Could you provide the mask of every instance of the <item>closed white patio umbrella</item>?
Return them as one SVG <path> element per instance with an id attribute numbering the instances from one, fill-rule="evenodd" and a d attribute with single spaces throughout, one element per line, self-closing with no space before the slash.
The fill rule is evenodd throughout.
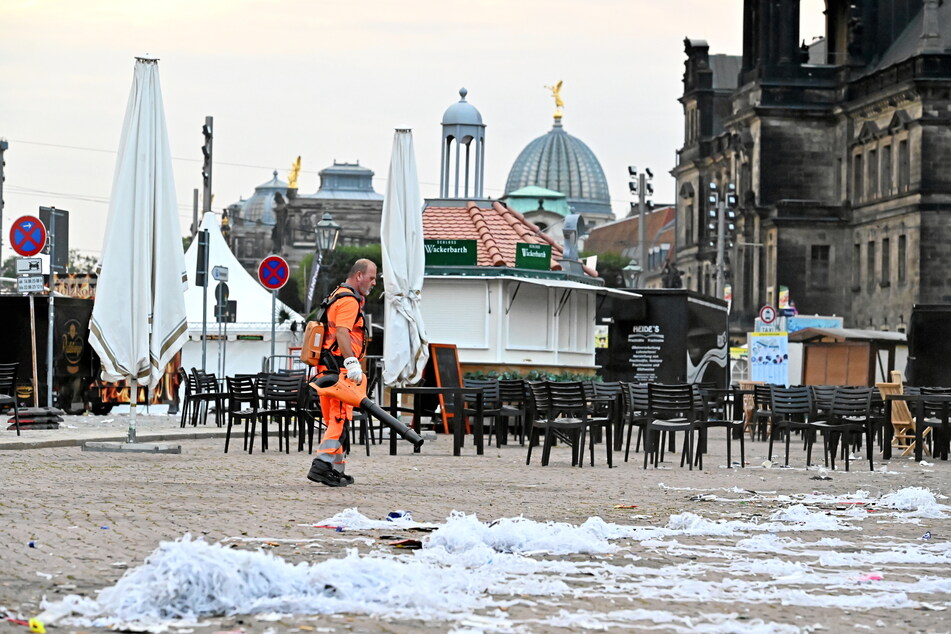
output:
<path id="1" fill-rule="evenodd" d="M 101 259 L 97 292 L 90 325 L 90 343 L 101 359 L 103 380 L 127 380 L 130 386 L 131 417 L 128 442 L 134 442 L 137 385 L 148 386 L 150 391 L 157 385 L 167 364 L 187 340 L 187 320 L 183 293 L 187 285 L 184 256 L 158 68 L 157 59 L 136 58 L 133 83 L 122 129 Z"/>
<path id="2" fill-rule="evenodd" d="M 422 217 L 423 206 L 420 194 L 411 130 L 396 130 L 382 214 L 381 231 L 385 309 L 384 315 L 385 331 L 383 351 L 383 381 L 388 386 L 405 386 L 419 382 L 429 357 L 428 341 L 420 309 L 421 292 L 424 276 L 425 259 Z"/>

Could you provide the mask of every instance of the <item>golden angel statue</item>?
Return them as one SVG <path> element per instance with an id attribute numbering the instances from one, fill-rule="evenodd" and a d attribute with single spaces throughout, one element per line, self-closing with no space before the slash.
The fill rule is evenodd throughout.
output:
<path id="1" fill-rule="evenodd" d="M 555 100 L 556 108 L 555 117 L 561 117 L 561 111 L 564 107 L 564 103 L 560 95 L 563 82 L 564 81 L 560 80 L 553 86 L 545 86 L 545 88 L 549 89 Z"/>
<path id="2" fill-rule="evenodd" d="M 301 166 L 301 158 L 299 155 L 292 164 L 292 166 L 288 178 L 288 185 L 289 189 L 297 189 L 298 187 L 297 181 Z"/>

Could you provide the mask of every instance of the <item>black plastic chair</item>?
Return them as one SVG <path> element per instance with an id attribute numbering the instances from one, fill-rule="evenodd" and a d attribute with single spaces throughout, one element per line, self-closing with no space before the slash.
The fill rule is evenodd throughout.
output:
<path id="1" fill-rule="evenodd" d="M 262 407 L 257 414 L 262 426 L 262 452 L 267 449 L 268 423 L 271 419 L 276 422 L 278 426 L 279 449 L 289 453 L 291 423 L 299 423 L 304 380 L 303 376 L 268 374 L 265 381 L 265 385 L 262 396 Z M 308 425 L 309 437 L 309 452 L 313 451 L 313 421 Z M 303 450 L 303 433 L 299 433 L 299 450 Z"/>
<path id="2" fill-rule="evenodd" d="M 188 422 L 193 426 L 197 426 L 197 421 L 201 408 L 207 404 L 206 397 L 201 395 L 201 391 L 198 380 L 194 374 L 194 367 L 192 373 L 188 373 L 184 368 L 180 368 L 179 371 L 182 383 L 185 387 L 184 401 L 181 408 L 181 416 L 180 425 L 183 429 Z"/>
<path id="3" fill-rule="evenodd" d="M 591 391 L 587 392 L 589 400 L 589 415 L 595 418 L 609 418 L 612 424 L 614 436 L 618 444 L 615 449 L 620 449 L 620 439 L 622 423 L 621 418 L 623 407 L 622 387 L 620 382 L 614 381 L 590 381 L 586 384 L 591 385 Z"/>
<path id="4" fill-rule="evenodd" d="M 638 430 L 635 452 L 639 451 L 644 430 L 649 420 L 648 412 L 649 408 L 648 383 L 628 383 L 624 392 L 625 404 L 625 418 L 624 423 L 627 427 L 624 462 L 628 461 L 633 428 L 637 426 Z"/>
<path id="5" fill-rule="evenodd" d="M 580 434 L 583 426 L 581 418 L 569 418 L 559 415 L 562 413 L 554 409 L 553 405 L 552 388 L 555 384 L 547 381 L 538 382 L 530 381 L 528 385 L 532 399 L 534 415 L 530 423 L 526 464 L 530 464 L 533 447 L 541 442 L 543 446 L 542 466 L 548 466 L 551 448 L 556 438 L 561 440 L 571 447 L 572 453 L 572 466 L 581 463 L 578 453 Z M 584 407 L 583 399 L 580 406 Z"/>
<path id="6" fill-rule="evenodd" d="M 930 428 L 932 432 L 927 440 L 932 444 L 931 449 L 932 457 L 947 461 L 951 442 L 951 405 L 946 398 L 951 394 L 951 388 L 939 387 L 929 387 L 921 386 L 920 390 L 924 415 L 922 421 L 922 438 Z M 939 398 L 926 398 L 930 396 Z"/>
<path id="7" fill-rule="evenodd" d="M 552 446 L 557 438 L 570 446 L 572 450 L 572 466 L 583 466 L 584 449 L 589 430 L 598 427 L 605 430 L 608 466 L 612 466 L 611 420 L 606 417 L 592 417 L 589 413 L 590 401 L 583 382 L 547 382 L 547 411 L 543 417 L 534 422 L 529 447 L 529 461 L 532 446 L 537 439 L 539 432 L 544 431 L 542 466 L 548 466 Z M 590 444 L 590 459 L 593 467 L 594 461 L 594 437 Z M 536 395 L 536 404 L 545 397 Z M 533 394 L 538 390 L 538 386 L 532 386 Z"/>
<path id="8" fill-rule="evenodd" d="M 811 392 L 816 415 L 820 417 L 825 417 L 831 410 L 836 388 L 836 386 L 826 385 L 811 385 L 809 388 Z"/>
<path id="9" fill-rule="evenodd" d="M 193 426 L 197 426 L 199 412 L 203 409 L 204 415 L 201 423 L 206 424 L 208 408 L 213 402 L 215 405 L 215 422 L 218 427 L 223 426 L 223 419 L 226 406 L 227 392 L 222 392 L 217 379 L 214 374 L 205 372 L 196 368 L 192 368 L 193 381 L 192 386 L 193 390 L 192 396 L 195 406 L 192 414 Z"/>
<path id="10" fill-rule="evenodd" d="M 772 461 L 773 445 L 776 435 L 781 432 L 785 432 L 785 466 L 789 466 L 789 460 L 791 437 L 793 430 L 802 432 L 807 455 L 805 464 L 810 467 L 812 450 L 815 438 L 816 429 L 813 424 L 816 415 L 813 401 L 812 392 L 808 386 L 795 386 L 791 387 L 771 386 L 771 410 L 772 414 L 768 450 L 768 459 Z"/>
<path id="11" fill-rule="evenodd" d="M 739 437 L 741 458 L 740 463 L 741 468 L 745 468 L 745 439 L 743 428 L 745 424 L 742 408 L 742 396 L 730 388 L 703 387 L 698 390 L 695 385 L 694 391 L 700 393 L 701 408 L 702 414 L 695 423 L 694 427 L 698 432 L 697 448 L 695 452 L 695 463 L 701 470 L 703 466 L 703 455 L 706 451 L 708 439 L 708 431 L 713 428 L 724 428 L 726 432 L 727 468 L 732 468 L 732 440 L 734 436 Z"/>
<path id="12" fill-rule="evenodd" d="M 838 442 L 841 436 L 846 471 L 849 471 L 851 447 L 850 441 L 855 437 L 864 434 L 867 454 L 870 470 L 874 470 L 872 450 L 872 436 L 874 432 L 874 420 L 871 410 L 871 387 L 836 387 L 831 406 L 827 417 L 814 423 L 814 427 L 823 434 L 823 443 L 826 462 L 833 469 Z"/>
<path id="13" fill-rule="evenodd" d="M 540 436 L 544 431 L 548 421 L 550 406 L 550 395 L 547 381 L 526 381 L 528 400 L 528 414 L 525 422 L 528 446 L 526 465 L 530 464 L 533 447 L 538 444 Z"/>
<path id="14" fill-rule="evenodd" d="M 769 434 L 768 426 L 771 414 L 770 409 L 770 385 L 753 385 L 754 392 L 753 396 L 754 406 L 751 422 L 751 440 L 755 440 L 758 435 L 760 440 L 765 440 Z"/>
<path id="15" fill-rule="evenodd" d="M 14 363 L 0 364 L 0 406 L 12 406 L 14 413 L 14 424 L 17 435 L 20 435 L 18 404 L 16 393 L 16 378 L 19 362 Z"/>
<path id="16" fill-rule="evenodd" d="M 226 439 L 224 453 L 228 452 L 233 424 L 244 424 L 244 449 L 251 453 L 253 452 L 253 441 L 256 423 L 258 416 L 259 404 L 257 390 L 254 379 L 249 376 L 226 377 L 228 392 L 228 409 Z"/>
<path id="17" fill-rule="evenodd" d="M 697 418 L 696 403 L 693 386 L 689 384 L 679 384 L 669 385 L 654 383 L 648 383 L 648 421 L 645 427 L 644 469 L 648 468 L 648 460 L 652 458 L 655 469 L 663 458 L 663 447 L 668 433 L 673 441 L 673 434 L 679 431 L 684 432 L 684 440 L 681 455 L 681 468 L 686 463 L 691 471 L 693 467 L 693 430 Z"/>
<path id="18" fill-rule="evenodd" d="M 528 400 L 525 381 L 520 379 L 503 379 L 499 382 L 499 397 L 501 405 L 501 432 L 502 444 L 507 444 L 508 433 L 510 426 L 516 431 L 521 445 L 525 443 Z"/>
<path id="19" fill-rule="evenodd" d="M 353 412 L 353 423 L 359 430 L 357 443 L 364 443 L 366 455 L 370 456 L 370 444 L 383 443 L 383 429 L 385 425 L 378 421 L 374 423 L 375 419 L 370 413 L 356 407 Z M 364 377 L 367 382 L 367 394 L 373 400 L 373 396 L 378 390 L 382 375 L 381 370 L 373 371 L 368 371 Z M 346 430 L 349 438 L 350 430 Z M 368 363 L 368 369 L 373 366 Z M 322 435 L 318 433 L 318 439 Z"/>
<path id="20" fill-rule="evenodd" d="M 473 417 L 481 415 L 484 429 L 484 420 L 489 417 L 490 423 L 488 428 L 490 445 L 493 435 L 500 437 L 499 428 L 502 422 L 501 400 L 498 379 L 463 379 L 465 402 L 464 413 L 466 417 Z M 481 413 L 477 410 L 475 390 L 482 390 L 482 408 Z M 497 445 L 501 440 L 497 439 Z"/>

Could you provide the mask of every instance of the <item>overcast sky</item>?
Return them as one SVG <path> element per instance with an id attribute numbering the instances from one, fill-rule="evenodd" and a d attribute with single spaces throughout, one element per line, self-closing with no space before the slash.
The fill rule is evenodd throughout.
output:
<path id="1" fill-rule="evenodd" d="M 655 202 L 672 202 L 675 187 L 669 173 L 683 139 L 681 104 L 684 37 L 706 39 L 712 54 L 741 54 L 742 0 L 425 0 L 338 2 L 311 0 L 4 0 L 0 3 L 0 136 L 8 140 L 2 235 L 4 259 L 13 254 L 7 243 L 11 221 L 44 205 L 69 209 L 71 246 L 95 255 L 101 250 L 118 142 L 137 55 L 158 56 L 183 233 L 191 222 L 192 190 L 201 187 L 201 126 L 207 114 L 215 117 L 214 211 L 249 195 L 277 169 L 284 181 L 294 158 L 302 155 L 301 193 L 314 193 L 319 187 L 318 171 L 335 161 L 358 161 L 376 172 L 375 190 L 384 193 L 394 128 L 412 128 L 423 197 L 437 194 L 441 116 L 463 85 L 486 123 L 486 195 L 500 197 L 511 165 L 525 145 L 551 128 L 554 101 L 544 86 L 563 79 L 564 129 L 590 145 L 607 174 L 615 215 L 628 213 L 627 166 L 650 167 L 655 175 Z M 802 38 L 808 41 L 822 32 L 821 0 L 802 0 Z"/>

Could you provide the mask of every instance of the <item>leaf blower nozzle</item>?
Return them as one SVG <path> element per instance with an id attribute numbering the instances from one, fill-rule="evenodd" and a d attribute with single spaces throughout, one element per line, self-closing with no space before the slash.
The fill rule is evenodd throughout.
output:
<path id="1" fill-rule="evenodd" d="M 389 427 L 402 438 L 413 444 L 414 449 L 418 449 L 423 445 L 424 441 L 415 431 L 390 414 L 372 400 L 367 397 L 366 390 L 367 382 L 365 378 L 358 384 L 341 375 L 326 373 L 311 382 L 311 386 L 321 395 L 331 396 L 360 409 L 378 419 Z"/>

